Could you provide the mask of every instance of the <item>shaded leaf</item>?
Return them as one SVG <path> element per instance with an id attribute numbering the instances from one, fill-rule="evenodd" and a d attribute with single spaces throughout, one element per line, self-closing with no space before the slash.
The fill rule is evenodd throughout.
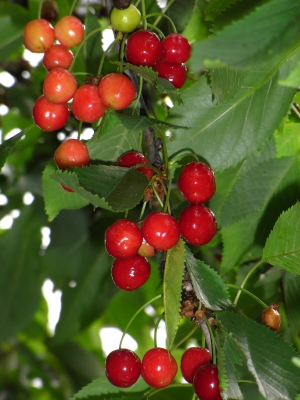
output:
<path id="1" fill-rule="evenodd" d="M 21 132 L 11 138 L 4 141 L 0 146 L 0 170 L 4 165 L 6 160 L 10 153 L 15 147 L 24 134 L 21 130 Z"/>
<path id="2" fill-rule="evenodd" d="M 236 3 L 241 0 L 210 0 L 206 7 L 204 11 L 206 21 L 207 20 L 212 20 L 217 16 L 221 14 L 226 10 Z"/>
<path id="3" fill-rule="evenodd" d="M 85 19 L 85 38 L 93 32 L 96 32 L 90 36 L 84 43 L 83 50 L 83 54 L 85 66 L 85 71 L 90 74 L 97 75 L 101 57 L 103 53 L 102 42 L 102 37 L 101 32 L 99 32 L 100 27 L 99 18 L 95 14 L 91 12 L 88 7 Z"/>
<path id="4" fill-rule="evenodd" d="M 276 150 L 276 154 L 278 158 L 288 156 L 294 156 L 300 153 L 300 124 L 298 123 L 291 122 L 289 123 L 285 123 L 282 130 L 275 130 Z"/>
<path id="5" fill-rule="evenodd" d="M 175 88 L 169 81 L 163 78 L 159 77 L 158 76 L 156 87 L 156 91 L 157 89 L 158 93 L 163 94 L 169 96 L 171 100 L 173 103 L 182 104 L 181 94 L 180 90 Z"/>
<path id="6" fill-rule="evenodd" d="M 128 63 L 121 62 L 117 61 L 111 61 L 111 63 L 120 66 L 125 70 L 130 70 L 136 73 L 151 85 L 155 86 L 156 83 L 158 78 L 158 73 L 151 68 L 152 67 L 144 66 L 139 66 Z"/>
<path id="7" fill-rule="evenodd" d="M 212 91 L 216 99 L 216 103 L 220 103 L 224 100 L 232 98 L 236 93 L 240 90 L 246 76 L 246 72 L 235 69 L 230 69 L 225 67 L 223 68 L 217 68 L 212 70 L 210 74 L 211 78 Z"/>
<path id="8" fill-rule="evenodd" d="M 286 78 L 287 79 L 281 80 L 280 79 L 279 84 L 290 87 L 297 88 L 300 86 L 300 62 L 298 62 L 296 66 Z"/>
<path id="9" fill-rule="evenodd" d="M 300 310 L 299 306 L 300 302 L 300 276 L 289 272 L 286 272 L 283 277 L 283 288 L 285 303 L 285 309 L 287 314 L 289 327 L 290 327 L 293 337 L 297 336 L 300 330 Z"/>
<path id="10" fill-rule="evenodd" d="M 167 337 L 167 349 L 171 349 L 178 329 L 180 318 L 180 308 L 182 285 L 184 267 L 185 257 L 184 242 L 180 238 L 177 244 L 167 252 L 164 273 L 163 291 L 164 295 L 164 309 Z"/>
<path id="11" fill-rule="evenodd" d="M 188 129 L 188 127 L 174 125 L 169 123 L 152 118 L 144 116 L 134 116 L 122 115 L 118 115 L 118 117 L 121 123 L 128 129 L 129 133 L 133 133 L 138 132 L 146 128 L 151 127 L 162 127 L 172 129 Z"/>

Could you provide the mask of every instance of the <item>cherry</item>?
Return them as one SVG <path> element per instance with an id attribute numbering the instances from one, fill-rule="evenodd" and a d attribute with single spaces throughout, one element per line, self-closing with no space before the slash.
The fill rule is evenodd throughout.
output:
<path id="1" fill-rule="evenodd" d="M 141 230 L 137 224 L 130 220 L 126 219 L 121 219 L 116 222 L 107 229 L 105 233 L 105 244 L 107 252 L 112 256 L 116 258 L 127 258 L 136 255 L 142 243 L 143 238 Z"/>
<path id="2" fill-rule="evenodd" d="M 105 112 L 105 108 L 100 99 L 98 92 L 98 87 L 92 84 L 84 84 L 76 90 L 73 97 L 72 106 L 72 112 L 75 117 L 80 121 L 89 123 L 93 123 L 99 119 L 103 116 Z"/>
<path id="3" fill-rule="evenodd" d="M 50 22 L 53 21 L 54 21 L 58 18 L 59 14 L 59 11 L 57 6 L 56 1 L 50 0 L 44 0 L 42 4 L 41 13 L 41 18 L 45 19 Z"/>
<path id="4" fill-rule="evenodd" d="M 161 61 L 154 65 L 153 69 L 158 73 L 158 76 L 167 80 L 171 83 L 172 83 L 174 87 L 178 89 L 182 87 L 186 81 L 187 77 L 187 69 L 185 64 L 170 64 L 164 61 Z"/>
<path id="5" fill-rule="evenodd" d="M 178 368 L 175 358 L 172 356 L 170 352 L 165 349 L 157 347 L 149 350 L 145 354 L 142 360 L 141 369 L 141 374 L 146 383 L 151 386 L 157 388 L 163 388 L 168 386 L 172 382 L 176 375 Z"/>
<path id="6" fill-rule="evenodd" d="M 204 163 L 198 161 L 194 161 L 186 165 L 183 169 L 179 177 L 178 182 L 178 186 L 181 192 L 188 202 L 193 203 L 203 203 L 207 201 L 214 195 L 216 188 L 214 172 L 209 166 Z"/>
<path id="7" fill-rule="evenodd" d="M 193 382 L 194 388 L 196 394 L 200 400 L 222 400 L 220 393 L 218 374 L 218 369 L 216 365 L 207 364 L 200 367 L 196 372 L 194 376 Z"/>
<path id="8" fill-rule="evenodd" d="M 65 47 L 59 44 L 54 44 L 48 48 L 45 53 L 42 62 L 45 68 L 49 71 L 55 67 L 59 67 L 67 69 L 69 68 L 74 58 L 72 51 L 71 51 Z"/>
<path id="9" fill-rule="evenodd" d="M 52 69 L 47 75 L 44 81 L 43 88 L 43 93 L 46 99 L 54 103 L 65 103 L 69 101 L 73 97 L 75 92 L 77 88 L 77 82 L 73 75 L 65 69 L 60 67 Z"/>
<path id="10" fill-rule="evenodd" d="M 135 166 L 139 164 L 147 164 L 151 165 L 149 160 L 141 153 L 133 150 L 125 152 L 121 155 L 117 161 L 117 165 L 121 167 L 124 167 L 129 168 Z M 149 178 L 147 179 L 151 179 L 154 174 L 154 170 L 150 168 L 144 167 L 138 167 L 137 170 L 141 172 Z"/>
<path id="11" fill-rule="evenodd" d="M 37 53 L 43 53 L 54 43 L 55 37 L 54 29 L 48 21 L 44 19 L 36 19 L 27 23 L 24 29 L 23 42 L 25 47 L 32 52 Z"/>
<path id="12" fill-rule="evenodd" d="M 190 58 L 191 50 L 191 46 L 187 39 L 183 35 L 176 33 L 172 33 L 165 38 L 162 42 L 164 49 L 164 56 L 163 61 L 169 63 L 174 64 L 178 64 L 185 63 Z"/>
<path id="13" fill-rule="evenodd" d="M 217 229 L 217 223 L 214 215 L 212 211 L 201 204 L 191 204 L 186 208 L 182 211 L 179 217 L 178 223 L 182 237 L 189 243 L 196 246 L 207 244 L 208 242 L 212 240 L 216 233 Z"/>
<path id="14" fill-rule="evenodd" d="M 63 127 L 67 122 L 69 118 L 70 112 L 66 103 L 55 104 L 49 101 L 42 95 L 35 103 L 33 109 L 33 117 L 35 124 L 43 130 L 48 132 L 57 130 Z"/>
<path id="15" fill-rule="evenodd" d="M 131 2 L 131 0 L 112 0 L 113 6 L 119 9 L 124 9 L 130 6 Z"/>
<path id="16" fill-rule="evenodd" d="M 143 241 L 138 251 L 138 254 L 144 257 L 151 257 L 155 255 L 155 251 L 153 247 L 148 244 L 145 240 L 144 238 Z"/>
<path id="17" fill-rule="evenodd" d="M 152 67 L 162 59 L 164 51 L 163 47 L 158 36 L 153 32 L 144 30 L 140 30 L 133 33 L 129 38 L 127 42 L 126 53 L 126 58 L 129 63 L 136 65 L 147 66 Z"/>
<path id="18" fill-rule="evenodd" d="M 149 262 L 146 258 L 137 254 L 132 257 L 128 258 L 119 258 L 115 260 L 112 266 L 112 278 L 116 286 L 122 289 L 127 291 L 131 291 L 135 290 L 143 285 L 148 279 L 150 275 L 151 269 Z"/>
<path id="19" fill-rule="evenodd" d="M 147 216 L 144 222 L 142 229 L 143 235 L 146 242 L 157 250 L 167 250 L 175 246 L 179 240 L 180 234 L 180 230 L 175 218 L 168 214 L 163 212 L 153 212 Z"/>
<path id="20" fill-rule="evenodd" d="M 84 36 L 84 26 L 78 18 L 74 16 L 65 16 L 60 19 L 54 27 L 56 39 L 64 46 L 68 48 L 79 45 L 82 41 Z"/>
<path id="21" fill-rule="evenodd" d="M 54 159 L 58 167 L 62 170 L 66 170 L 75 167 L 80 167 L 89 165 L 90 159 L 87 147 L 84 143 L 79 140 L 75 139 L 68 139 L 59 146 L 56 150 L 54 154 Z"/>
<path id="22" fill-rule="evenodd" d="M 99 95 L 102 102 L 106 108 L 111 108 L 115 110 L 121 110 L 127 108 L 131 104 L 134 99 L 136 95 L 136 90 L 134 85 L 132 81 L 126 76 L 122 74 L 116 73 L 110 73 L 103 78 L 100 82 L 98 87 L 99 91 Z"/>
<path id="23" fill-rule="evenodd" d="M 182 374 L 184 378 L 187 382 L 192 383 L 195 373 L 199 367 L 206 364 L 210 364 L 211 355 L 208 349 L 197 347 L 191 347 L 186 350 L 183 354 L 181 360 L 181 366 L 180 364 Z"/>
<path id="24" fill-rule="evenodd" d="M 131 4 L 126 9 L 121 9 L 114 7 L 111 12 L 110 16 L 110 20 L 113 27 L 116 30 L 124 33 L 128 33 L 133 31 L 137 28 L 140 23 L 141 19 L 141 14 L 139 10 L 135 6 Z"/>
<path id="25" fill-rule="evenodd" d="M 140 375 L 141 367 L 141 362 L 139 358 L 135 353 L 130 350 L 126 349 L 119 349 L 113 351 L 107 356 L 105 368 L 107 377 L 110 382 L 115 386 L 123 388 L 129 387 L 133 385 L 138 379 Z"/>

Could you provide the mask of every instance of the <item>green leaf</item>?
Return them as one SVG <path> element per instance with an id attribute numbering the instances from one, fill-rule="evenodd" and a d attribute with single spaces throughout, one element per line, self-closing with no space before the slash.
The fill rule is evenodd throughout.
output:
<path id="1" fill-rule="evenodd" d="M 180 308 L 182 285 L 184 267 L 185 257 L 184 243 L 181 238 L 176 245 L 172 249 L 168 250 L 165 264 L 163 288 L 164 298 L 164 308 L 167 337 L 167 349 L 171 349 L 178 329 L 180 318 Z"/>
<path id="2" fill-rule="evenodd" d="M 267 262 L 275 266 L 300 275 L 300 203 L 298 203 L 288 210 L 282 213 L 275 225 L 273 230 L 268 238 L 263 251 L 262 261 Z"/>
<path id="3" fill-rule="evenodd" d="M 224 101 L 218 105 L 212 101 L 212 92 L 204 77 L 187 89 L 182 92 L 183 105 L 173 107 L 170 111 L 170 116 L 166 121 L 176 125 L 190 126 L 189 133 L 180 129 L 173 133 L 172 137 L 166 139 L 168 151 L 171 155 L 183 150 L 195 151 L 205 159 L 215 171 L 225 169 L 235 165 L 240 161 L 249 156 L 257 149 L 263 147 L 263 143 L 270 137 L 288 110 L 295 92 L 291 89 L 285 88 L 277 84 L 277 80 L 287 75 L 297 60 L 291 59 L 279 68 L 277 66 L 268 74 L 268 69 L 260 68 L 260 72 L 250 71 L 245 79 L 243 86 L 231 100 Z M 266 110 L 265 104 L 269 104 Z"/>
<path id="4" fill-rule="evenodd" d="M 204 11 L 206 21 L 207 20 L 214 20 L 216 16 L 220 15 L 222 13 L 240 0 L 210 0 L 206 7 Z"/>
<path id="5" fill-rule="evenodd" d="M 175 104 L 182 104 L 181 94 L 180 90 L 175 88 L 169 81 L 163 78 L 159 77 L 158 77 L 156 86 L 156 90 L 161 94 L 164 94 L 170 97 L 171 101 Z"/>
<path id="6" fill-rule="evenodd" d="M 188 127 L 174 125 L 169 123 L 152 118 L 144 116 L 135 116 L 123 115 L 119 114 L 118 117 L 120 121 L 128 130 L 130 134 L 132 133 L 139 132 L 144 129 L 150 127 L 162 127 L 172 129 L 188 129 Z"/>
<path id="7" fill-rule="evenodd" d="M 4 165 L 6 160 L 10 153 L 15 147 L 24 134 L 22 131 L 20 132 L 11 138 L 4 141 L 0 146 L 0 170 Z"/>
<path id="8" fill-rule="evenodd" d="M 84 42 L 83 51 L 83 55 L 85 66 L 85 71 L 90 74 L 97 75 L 98 73 L 98 69 L 102 54 L 103 54 L 102 41 L 102 35 L 99 29 L 101 26 L 99 22 L 99 18 L 88 8 L 85 18 L 85 38 L 93 32 L 95 32 Z"/>
<path id="9" fill-rule="evenodd" d="M 247 366 L 249 370 L 253 375 L 257 383 L 261 395 L 268 400 L 287 400 L 294 399 L 300 389 L 299 370 L 293 364 L 291 360 L 296 354 L 292 347 L 283 340 L 279 335 L 262 325 L 250 319 L 244 315 L 228 312 L 223 312 L 218 315 L 217 319 L 224 330 L 228 333 L 232 333 L 233 337 L 237 342 L 245 355 L 247 359 Z"/>
<path id="10" fill-rule="evenodd" d="M 227 65 L 239 68 L 244 68 L 261 64 L 266 62 L 279 53 L 289 48 L 295 41 L 299 39 L 300 26 L 294 22 L 300 18 L 300 5 L 298 0 L 274 0 L 266 3 L 244 18 L 233 23 L 206 40 L 195 44 L 190 61 L 191 69 L 198 70 L 208 67 L 210 68 L 222 65 Z"/>
<path id="11" fill-rule="evenodd" d="M 186 266 L 192 281 L 193 287 L 197 297 L 206 307 L 212 310 L 220 310 L 231 307 L 231 302 L 229 293 L 227 287 L 225 283 L 219 275 L 211 268 L 202 261 L 195 259 L 190 249 L 186 247 Z"/>
<path id="12" fill-rule="evenodd" d="M 155 86 L 158 78 L 158 73 L 155 71 L 150 67 L 144 66 L 138 66 L 128 63 L 121 62 L 117 61 L 111 61 L 111 63 L 120 66 L 124 69 L 126 70 L 130 70 L 136 73 L 137 74 L 150 84 L 150 85 Z"/>
<path id="13" fill-rule="evenodd" d="M 235 69 L 223 68 L 217 68 L 212 70 L 210 74 L 211 78 L 212 91 L 218 104 L 222 102 L 223 100 L 230 99 L 240 90 L 246 76 L 246 72 Z"/>
<path id="14" fill-rule="evenodd" d="M 297 88 L 300 86 L 300 62 L 298 62 L 296 66 L 286 78 L 287 79 L 281 80 L 280 79 L 279 84 L 290 87 Z"/>
<path id="15" fill-rule="evenodd" d="M 278 158 L 288 156 L 296 156 L 300 151 L 300 123 L 291 122 L 289 123 L 285 123 L 282 130 L 275 130 L 276 150 L 276 154 Z"/>
<path id="16" fill-rule="evenodd" d="M 191 0 L 187 2 L 184 0 L 176 0 L 171 6 L 168 10 L 168 16 L 171 18 L 174 23 L 176 27 L 178 32 L 182 32 L 185 28 L 189 21 L 195 11 L 195 7 L 197 2 L 196 0 Z M 166 26 L 169 23 L 167 22 L 163 19 L 163 22 L 166 22 Z"/>
<path id="17" fill-rule="evenodd" d="M 285 309 L 287 314 L 289 327 L 290 327 L 293 337 L 297 336 L 300 330 L 300 310 L 299 306 L 300 298 L 300 276 L 289 272 L 286 272 L 283 277 L 283 288 L 285 304 Z"/>

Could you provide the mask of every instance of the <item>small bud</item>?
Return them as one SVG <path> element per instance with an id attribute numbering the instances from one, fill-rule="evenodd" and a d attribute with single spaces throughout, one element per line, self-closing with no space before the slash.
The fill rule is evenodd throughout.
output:
<path id="1" fill-rule="evenodd" d="M 281 317 L 278 311 L 279 306 L 275 304 L 268 307 L 264 310 L 263 311 L 261 315 L 261 318 L 264 324 L 273 330 L 277 332 L 279 332 L 281 323 Z"/>

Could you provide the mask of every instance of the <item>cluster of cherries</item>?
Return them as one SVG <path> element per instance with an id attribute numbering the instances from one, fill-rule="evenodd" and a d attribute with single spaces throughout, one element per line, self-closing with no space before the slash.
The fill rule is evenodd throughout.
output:
<path id="1" fill-rule="evenodd" d="M 177 363 L 175 359 L 169 351 L 163 348 L 156 347 L 147 351 L 142 360 L 131 350 L 121 348 L 113 351 L 108 356 L 106 360 L 106 374 L 109 381 L 114 385 L 118 387 L 124 388 L 132 386 L 141 375 L 147 384 L 155 388 L 164 388 L 171 384 L 177 373 L 178 369 Z M 196 394 L 200 400 L 221 400 L 217 365 L 211 364 L 211 354 L 207 349 L 199 347 L 191 347 L 184 352 L 181 358 L 180 367 L 183 378 L 189 383 L 192 383 Z"/>

